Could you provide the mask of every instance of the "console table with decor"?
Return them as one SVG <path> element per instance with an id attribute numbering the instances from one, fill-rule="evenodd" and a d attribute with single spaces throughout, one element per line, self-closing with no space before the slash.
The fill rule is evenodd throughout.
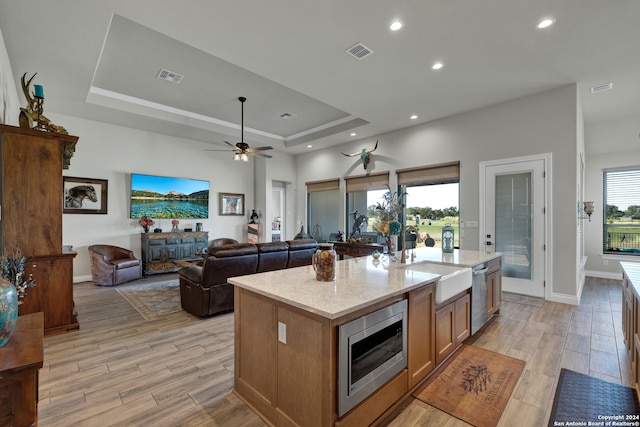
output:
<path id="1" fill-rule="evenodd" d="M 328 243 L 332 243 L 336 252 L 341 260 L 344 259 L 345 255 L 352 257 L 357 257 L 371 255 L 375 251 L 382 253 L 384 249 L 381 244 L 371 243 L 356 243 L 340 242 L 332 241 Z"/>
<path id="2" fill-rule="evenodd" d="M 144 276 L 162 273 L 175 272 L 184 266 L 184 261 L 194 261 L 201 260 L 200 254 L 208 248 L 208 232 L 204 231 L 190 232 L 180 231 L 176 232 L 150 233 L 141 233 L 141 246 L 143 269 Z"/>
<path id="3" fill-rule="evenodd" d="M 38 371 L 43 365 L 43 333 L 44 317 L 42 312 L 19 316 L 13 333 L 8 343 L 0 349 L 0 426 L 26 426 L 37 425 L 38 379 Z"/>

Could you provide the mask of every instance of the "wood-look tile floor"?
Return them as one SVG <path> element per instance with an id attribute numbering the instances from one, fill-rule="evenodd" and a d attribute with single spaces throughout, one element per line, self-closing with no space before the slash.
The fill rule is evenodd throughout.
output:
<path id="1" fill-rule="evenodd" d="M 175 313 L 147 321 L 113 288 L 98 287 L 88 282 L 74 285 L 74 298 L 81 330 L 45 338 L 44 365 L 40 372 L 39 397 L 39 426 L 265 426 L 259 417 L 233 394 L 233 313 L 201 320 L 185 312 Z M 550 412 L 558 376 L 562 367 L 631 386 L 631 375 L 621 332 L 621 289 L 619 281 L 587 278 L 581 304 L 577 307 L 545 301 L 541 308 L 513 302 L 504 302 L 500 315 L 483 330 L 470 339 L 468 343 L 527 361 L 526 367 L 500 421 L 499 426 L 546 426 Z M 416 399 L 409 398 L 388 425 L 393 426 L 466 426 L 469 425 Z"/>

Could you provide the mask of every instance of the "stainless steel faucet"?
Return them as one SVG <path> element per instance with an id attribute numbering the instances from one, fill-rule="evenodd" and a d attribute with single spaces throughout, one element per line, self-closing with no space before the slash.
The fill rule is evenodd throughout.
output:
<path id="1" fill-rule="evenodd" d="M 401 232 L 402 252 L 401 259 L 401 263 L 406 263 L 406 244 L 405 246 L 406 238 L 406 232 L 408 231 L 412 231 L 417 234 L 419 234 L 419 232 L 418 228 L 412 225 L 406 225 L 402 228 Z"/>

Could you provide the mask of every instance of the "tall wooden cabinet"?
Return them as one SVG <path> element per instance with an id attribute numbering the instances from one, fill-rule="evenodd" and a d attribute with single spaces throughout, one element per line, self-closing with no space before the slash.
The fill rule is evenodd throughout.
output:
<path id="1" fill-rule="evenodd" d="M 0 124 L 0 163 L 1 167 L 0 190 L 1 215 L 0 220 L 0 237 L 2 254 L 11 255 L 18 249 L 27 259 L 27 273 L 33 273 L 36 286 L 28 290 L 24 302 L 19 308 L 20 315 L 43 311 L 45 334 L 62 332 L 79 327 L 73 308 L 72 277 L 74 252 L 62 252 L 62 219 L 63 197 L 62 170 L 68 168 L 79 137 L 41 131 L 24 129 Z"/>

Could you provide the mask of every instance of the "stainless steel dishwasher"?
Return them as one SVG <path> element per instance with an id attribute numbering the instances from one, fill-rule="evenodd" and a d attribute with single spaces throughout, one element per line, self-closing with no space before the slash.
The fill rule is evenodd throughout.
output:
<path id="1" fill-rule="evenodd" d="M 484 263 L 473 266 L 472 271 L 473 276 L 472 285 L 471 324 L 471 335 L 475 334 L 488 320 L 487 280 L 486 279 L 488 268 L 487 263 Z"/>

